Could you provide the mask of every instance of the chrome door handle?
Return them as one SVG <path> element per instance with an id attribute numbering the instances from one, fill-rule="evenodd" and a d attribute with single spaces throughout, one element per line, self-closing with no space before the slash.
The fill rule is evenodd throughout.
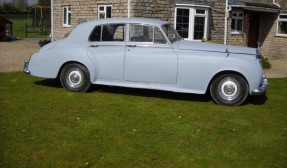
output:
<path id="1" fill-rule="evenodd" d="M 100 46 L 98 45 L 91 45 L 88 47 L 93 47 L 94 48 Z"/>
<path id="2" fill-rule="evenodd" d="M 129 47 L 137 47 L 137 45 L 126 45 Z"/>

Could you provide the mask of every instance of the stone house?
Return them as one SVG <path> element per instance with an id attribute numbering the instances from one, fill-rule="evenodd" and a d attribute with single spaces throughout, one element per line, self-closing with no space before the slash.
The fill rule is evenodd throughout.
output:
<path id="1" fill-rule="evenodd" d="M 122 17 L 139 17 L 154 18 L 167 21 L 171 23 L 184 39 L 198 41 L 206 40 L 215 43 L 253 47 L 258 47 L 259 43 L 262 47 L 263 55 L 268 57 L 283 58 L 287 58 L 287 4 L 286 0 L 52 0 L 52 36 L 54 40 L 60 39 L 64 37 L 72 31 L 74 27 L 83 22 L 95 19 Z"/>

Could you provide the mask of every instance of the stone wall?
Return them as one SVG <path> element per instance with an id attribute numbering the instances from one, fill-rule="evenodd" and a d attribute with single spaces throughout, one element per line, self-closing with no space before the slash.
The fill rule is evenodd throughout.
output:
<path id="1" fill-rule="evenodd" d="M 131 3 L 132 8 L 131 12 L 131 16 L 133 17 L 137 17 L 152 18 L 163 20 L 172 23 L 174 22 L 175 5 L 174 4 L 172 1 L 164 0 L 136 0 Z"/>
<path id="2" fill-rule="evenodd" d="M 209 16 L 209 37 L 208 39 L 215 43 L 224 44 L 225 8 L 225 0 L 148 0 L 131 0 L 131 17 L 136 17 L 155 18 L 167 21 L 174 25 L 175 11 L 176 3 L 185 4 L 198 4 L 203 5 L 207 4 L 211 5 Z M 95 19 L 98 19 L 98 5 L 112 5 L 112 17 L 127 17 L 128 8 L 127 5 L 127 0 L 54 0 L 54 15 L 53 30 L 54 40 L 60 39 L 73 30 L 80 23 Z M 262 44 L 263 52 L 264 55 L 270 57 L 282 57 L 287 58 L 287 37 L 280 37 L 276 36 L 277 22 L 277 13 L 267 13 L 261 12 L 260 17 L 260 21 L 259 40 Z M 231 34 L 231 17 L 229 17 L 228 22 L 227 44 L 246 46 L 248 42 L 247 40 L 249 23 L 248 12 L 244 11 L 244 23 L 243 34 Z M 62 24 L 62 18 L 63 6 L 70 5 L 72 14 L 71 21 L 71 27 L 64 27 Z M 275 0 L 282 6 L 281 13 L 287 13 L 287 4 L 286 0 Z M 272 4 L 272 0 L 268 0 L 263 3 L 269 2 L 268 3 Z M 249 1 L 258 2 L 260 1 L 249 0 Z"/>
<path id="3" fill-rule="evenodd" d="M 98 19 L 98 6 L 101 5 L 112 5 L 112 17 L 127 17 L 127 0 L 76 0 L 78 1 L 72 0 L 56 0 L 58 1 L 54 1 L 54 7 L 53 5 L 54 11 L 54 23 L 53 27 L 54 33 L 53 32 L 54 38 L 54 40 L 57 40 L 63 38 L 73 30 L 78 24 L 91 20 Z M 64 27 L 62 24 L 62 18 L 63 6 L 71 6 L 71 27 Z"/>
<path id="4" fill-rule="evenodd" d="M 276 35 L 277 31 L 277 17 L 278 17 L 277 13 L 261 13 L 261 18 L 265 18 L 260 20 L 260 24 L 261 26 L 259 40 L 262 44 L 262 51 L 263 55 L 267 57 L 278 58 L 283 58 L 287 59 L 287 37 L 281 37 Z"/>

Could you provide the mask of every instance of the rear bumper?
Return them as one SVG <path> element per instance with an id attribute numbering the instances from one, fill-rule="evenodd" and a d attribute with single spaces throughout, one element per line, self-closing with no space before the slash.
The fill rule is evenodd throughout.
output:
<path id="1" fill-rule="evenodd" d="M 254 96 L 258 95 L 261 95 L 265 93 L 266 93 L 268 86 L 268 81 L 265 75 L 263 75 L 262 83 L 261 86 L 255 89 L 251 92 L 251 95 L 256 95 Z"/>
<path id="2" fill-rule="evenodd" d="M 25 60 L 24 63 L 23 72 L 27 74 L 30 74 L 30 70 L 28 69 L 29 65 L 29 60 Z"/>

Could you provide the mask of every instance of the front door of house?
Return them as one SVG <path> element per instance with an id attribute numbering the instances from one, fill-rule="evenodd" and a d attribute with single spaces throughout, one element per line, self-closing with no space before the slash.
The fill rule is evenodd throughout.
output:
<path id="1" fill-rule="evenodd" d="M 259 32 L 259 24 L 260 14 L 257 12 L 252 12 L 250 16 L 249 26 L 248 41 L 248 47 L 258 48 L 256 47 L 258 47 L 258 43 L 256 42 L 258 42 Z"/>

